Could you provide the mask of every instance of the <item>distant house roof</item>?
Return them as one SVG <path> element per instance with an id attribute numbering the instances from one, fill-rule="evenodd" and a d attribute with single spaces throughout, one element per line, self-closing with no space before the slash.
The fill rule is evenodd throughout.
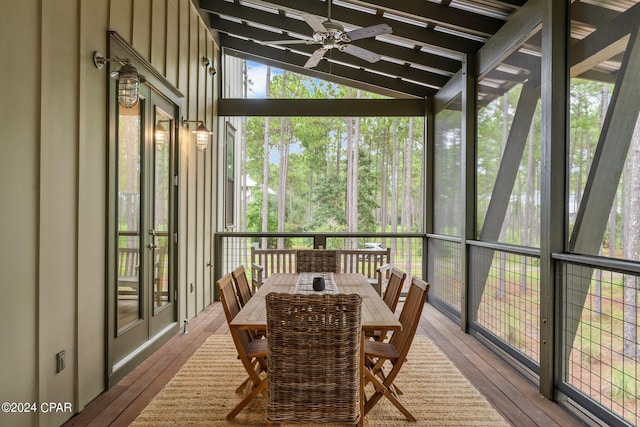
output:
<path id="1" fill-rule="evenodd" d="M 255 188 L 256 190 L 260 190 L 261 186 L 258 186 L 256 182 L 249 176 L 246 176 L 246 187 L 247 189 L 251 189 Z M 273 194 L 273 195 L 277 194 L 275 191 L 270 188 L 269 187 L 268 192 L 269 194 Z"/>

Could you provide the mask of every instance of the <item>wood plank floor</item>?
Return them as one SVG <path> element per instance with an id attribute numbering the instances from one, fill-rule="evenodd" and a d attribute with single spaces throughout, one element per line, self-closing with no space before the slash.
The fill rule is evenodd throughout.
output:
<path id="1" fill-rule="evenodd" d="M 559 405 L 542 397 L 534 384 L 509 366 L 500 358 L 471 336 L 461 332 L 459 327 L 427 303 L 417 334 L 427 335 L 449 358 L 470 381 L 513 426 L 578 426 L 586 425 Z M 215 302 L 189 323 L 189 334 L 179 333 L 116 385 L 89 403 L 84 410 L 68 421 L 64 426 L 128 426 L 190 357 L 211 334 L 229 334 L 221 304 Z"/>

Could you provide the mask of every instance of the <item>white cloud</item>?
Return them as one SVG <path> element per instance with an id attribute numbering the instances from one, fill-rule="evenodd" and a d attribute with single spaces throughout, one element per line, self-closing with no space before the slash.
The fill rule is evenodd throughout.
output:
<path id="1" fill-rule="evenodd" d="M 249 98 L 266 98 L 266 72 L 267 66 L 256 62 L 247 61 L 247 72 L 250 83 L 247 96 Z M 272 76 L 275 74 L 282 74 L 282 70 L 271 67 L 271 72 Z"/>

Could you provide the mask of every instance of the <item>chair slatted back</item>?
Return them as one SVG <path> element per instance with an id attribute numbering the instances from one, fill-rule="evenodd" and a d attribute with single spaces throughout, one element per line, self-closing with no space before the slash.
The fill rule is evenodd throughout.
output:
<path id="1" fill-rule="evenodd" d="M 227 274 L 220 278 L 216 283 L 228 324 L 232 321 L 241 309 L 237 299 L 231 274 Z M 250 331 L 231 328 L 231 333 L 238 351 L 240 358 L 243 359 L 243 363 L 248 360 L 246 354 L 246 350 L 251 340 Z"/>
<path id="2" fill-rule="evenodd" d="M 385 303 L 389 308 L 393 312 L 395 312 L 401 293 L 406 277 L 406 273 L 397 268 L 393 267 L 391 270 L 389 278 L 383 299 Z"/>
<path id="3" fill-rule="evenodd" d="M 216 283 L 230 331 L 240 359 L 248 375 L 247 380 L 235 391 L 238 392 L 248 383 L 251 390 L 227 415 L 227 419 L 231 420 L 259 394 L 266 395 L 267 377 L 262 378 L 260 374 L 266 369 L 266 345 L 266 341 L 259 339 L 253 339 L 249 331 L 231 327 L 230 323 L 240 311 L 240 307 L 236 297 L 236 295 L 231 274 L 227 274 L 220 279 Z"/>
<path id="4" fill-rule="evenodd" d="M 394 314 L 395 312 L 406 277 L 406 273 L 394 267 L 391 270 L 388 283 L 383 299 L 385 303 Z M 383 329 L 373 334 L 373 338 L 377 341 L 384 341 L 389 330 Z"/>
<path id="5" fill-rule="evenodd" d="M 241 265 L 231 272 L 234 281 L 240 306 L 243 308 L 252 296 L 251 290 L 246 274 L 244 266 Z"/>
<path id="6" fill-rule="evenodd" d="M 271 274 L 282 273 L 296 273 L 296 249 L 258 249 L 251 247 L 251 277 L 253 288 L 259 288 L 264 280 L 268 278 Z"/>
<path id="7" fill-rule="evenodd" d="M 118 275 L 126 277 L 134 277 L 138 276 L 139 264 L 139 248 L 120 247 L 118 250 Z"/>
<path id="8" fill-rule="evenodd" d="M 399 355 L 400 366 L 405 359 L 408 353 L 417 329 L 430 287 L 430 284 L 414 276 L 411 281 L 411 285 L 402 309 L 399 320 L 402 325 L 402 329 L 394 332 L 389 341 L 395 348 Z M 394 378 L 397 374 L 398 369 L 394 365 L 394 369 L 390 372 L 389 377 Z"/>
<path id="9" fill-rule="evenodd" d="M 296 256 L 296 269 L 298 273 L 303 272 L 332 272 L 336 273 L 339 272 L 338 258 L 336 250 L 316 249 L 310 250 L 298 250 Z"/>
<path id="10" fill-rule="evenodd" d="M 260 265 L 264 268 L 264 279 L 275 273 L 295 273 L 295 267 L 296 249 L 257 249 L 253 247 L 251 249 L 251 262 Z"/>
<path id="11" fill-rule="evenodd" d="M 413 277 L 410 288 L 399 319 L 402 325 L 402 329 L 394 332 L 388 342 L 366 341 L 365 349 L 367 368 L 365 372 L 366 381 L 374 384 L 374 393 L 367 397 L 364 410 L 366 415 L 382 397 L 386 397 L 408 420 L 415 423 L 416 419 L 411 413 L 398 399 L 393 383 L 405 361 L 415 335 L 426 300 L 430 285 L 421 279 Z M 386 361 L 391 361 L 392 367 L 387 373 L 384 365 Z"/>
<path id="12" fill-rule="evenodd" d="M 168 285 L 169 287 L 168 267 L 168 249 L 166 245 L 161 245 L 155 250 L 156 258 L 154 265 L 154 282 L 156 303 L 157 307 L 169 301 L 169 292 Z"/>
<path id="13" fill-rule="evenodd" d="M 391 263 L 391 248 L 377 250 L 365 250 L 361 249 L 355 250 L 338 250 L 339 261 L 340 265 L 340 271 L 346 273 L 358 273 L 362 274 L 368 278 L 372 279 L 376 278 L 377 272 L 377 268 L 383 265 Z"/>
<path id="14" fill-rule="evenodd" d="M 356 423 L 360 420 L 363 408 L 362 364 L 363 338 L 361 327 L 362 298 L 358 295 L 336 294 L 292 294 L 271 292 L 266 296 L 268 355 L 267 359 L 268 387 L 267 420 L 271 422 L 296 422 L 325 423 L 329 422 Z"/>

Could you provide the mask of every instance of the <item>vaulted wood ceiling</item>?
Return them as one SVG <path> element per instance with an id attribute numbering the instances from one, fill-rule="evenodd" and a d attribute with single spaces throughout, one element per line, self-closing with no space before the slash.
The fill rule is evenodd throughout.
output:
<path id="1" fill-rule="evenodd" d="M 212 31 L 219 32 L 221 46 L 225 53 L 270 64 L 281 68 L 303 73 L 397 97 L 426 97 L 435 93 L 460 69 L 464 53 L 477 52 L 487 39 L 499 30 L 511 14 L 524 4 L 526 0 L 414 0 L 382 1 L 335 0 L 331 5 L 331 20 L 342 24 L 346 31 L 385 23 L 392 28 L 392 33 L 353 41 L 354 45 L 382 55 L 381 61 L 371 63 L 335 49 L 328 51 L 323 60 L 313 69 L 302 68 L 310 56 L 320 46 L 311 44 L 272 45 L 263 42 L 278 40 L 299 40 L 311 37 L 313 31 L 303 19 L 301 14 L 311 14 L 326 20 L 329 5 L 323 0 L 274 0 L 270 1 L 252 0 L 199 0 L 199 6 Z"/>
<path id="2" fill-rule="evenodd" d="M 434 94 L 447 83 L 452 76 L 459 71 L 465 54 L 478 52 L 482 47 L 527 0 L 335 0 L 329 5 L 326 0 L 198 0 L 200 11 L 212 32 L 217 33 L 224 54 L 241 57 L 289 70 L 399 98 L 425 98 Z M 388 24 L 392 29 L 392 33 L 352 41 L 353 45 L 381 55 L 381 60 L 371 63 L 334 48 L 327 51 L 323 59 L 314 68 L 304 68 L 305 64 L 319 45 L 299 43 L 312 37 L 313 31 L 303 17 L 304 14 L 316 15 L 321 22 L 327 18 L 330 9 L 331 21 L 339 23 L 348 31 L 380 24 Z M 605 29 L 619 13 L 637 4 L 637 0 L 612 0 L 597 7 L 593 2 L 576 0 L 572 3 L 571 14 L 573 20 L 572 43 L 594 38 L 597 29 Z M 512 69 L 508 72 L 499 69 L 493 70 L 489 80 L 499 81 L 498 87 L 482 85 L 478 89 L 492 98 L 515 84 L 527 80 L 530 70 L 539 69 L 540 53 L 540 34 L 533 36 L 523 48 L 511 53 L 502 63 Z M 601 80 L 615 76 L 618 67 L 614 66 L 611 70 L 602 68 L 599 76 L 591 76 Z M 299 44 L 270 44 L 275 40 L 291 40 Z M 572 64 L 581 61 L 572 57 Z M 584 70 L 575 70 L 576 75 Z"/>

